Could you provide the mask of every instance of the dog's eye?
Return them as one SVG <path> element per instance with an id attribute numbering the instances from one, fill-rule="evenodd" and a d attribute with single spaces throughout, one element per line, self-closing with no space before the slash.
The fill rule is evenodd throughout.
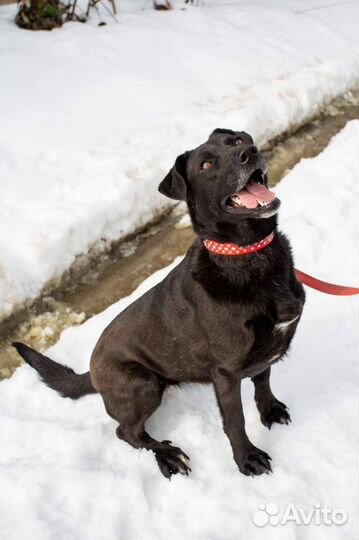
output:
<path id="1" fill-rule="evenodd" d="M 235 145 L 239 145 L 243 144 L 243 139 L 239 137 L 235 140 Z"/>
<path id="2" fill-rule="evenodd" d="M 212 168 L 213 164 L 213 162 L 209 161 L 205 161 L 201 163 L 201 170 L 207 171 L 208 170 Z"/>

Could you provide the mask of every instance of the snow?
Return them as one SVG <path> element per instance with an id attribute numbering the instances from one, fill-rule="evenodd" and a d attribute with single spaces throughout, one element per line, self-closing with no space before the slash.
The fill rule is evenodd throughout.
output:
<path id="1" fill-rule="evenodd" d="M 352 87 L 359 74 L 359 59 L 357 39 L 358 2 L 318 3 L 311 0 L 273 0 L 269 3 L 262 0 L 224 2 L 208 0 L 199 8 L 188 6 L 184 11 L 182 0 L 175 2 L 177 9 L 167 13 L 154 11 L 146 0 L 120 0 L 117 25 L 107 16 L 108 26 L 97 28 L 96 16 L 90 24 L 68 23 L 62 28 L 48 33 L 19 30 L 13 23 L 16 5 L 0 6 L 0 68 L 1 72 L 0 189 L 1 208 L 0 221 L 0 319 L 9 315 L 26 301 L 36 297 L 49 280 L 57 280 L 78 255 L 107 248 L 110 242 L 122 238 L 148 221 L 171 203 L 157 193 L 157 186 L 179 153 L 203 142 L 211 131 L 218 126 L 250 131 L 260 144 L 314 114 L 323 103 Z"/>
<path id="2" fill-rule="evenodd" d="M 148 431 L 159 439 L 170 438 L 191 456 L 192 474 L 188 477 L 174 476 L 170 482 L 161 475 L 152 452 L 135 450 L 115 437 L 116 423 L 107 416 L 99 395 L 88 396 L 76 402 L 62 398 L 39 382 L 37 374 L 28 366 L 20 367 L 11 379 L 0 383 L 0 430 L 1 446 L 0 537 L 4 539 L 69 540 L 183 540 L 234 540 L 240 538 L 279 540 L 283 539 L 352 540 L 358 531 L 357 508 L 359 497 L 357 480 L 358 430 L 358 297 L 338 298 L 307 289 L 307 302 L 289 357 L 273 369 L 273 386 L 275 394 L 290 406 L 293 423 L 288 426 L 274 426 L 270 432 L 261 425 L 254 403 L 251 381 L 244 381 L 244 400 L 247 431 L 254 444 L 269 452 L 273 459 L 273 475 L 249 478 L 240 474 L 232 458 L 229 444 L 224 434 L 212 386 L 186 385 L 168 390 L 161 406 L 148 423 Z M 278 187 L 277 192 L 282 201 L 281 228 L 290 236 L 297 266 L 329 281 L 358 285 L 359 266 L 358 237 L 359 162 L 357 150 L 359 143 L 359 121 L 352 121 L 319 157 L 300 162 Z M 64 330 L 60 341 L 47 352 L 53 358 L 72 367 L 78 372 L 87 370 L 91 351 L 103 328 L 127 305 L 160 280 L 176 265 L 179 260 L 152 275 L 136 291 L 78 327 Z M 307 512 L 319 505 L 345 511 L 349 517 L 344 525 L 297 525 L 292 522 L 282 525 L 255 526 L 252 518 L 265 503 L 279 504 L 280 516 L 290 502 Z"/>

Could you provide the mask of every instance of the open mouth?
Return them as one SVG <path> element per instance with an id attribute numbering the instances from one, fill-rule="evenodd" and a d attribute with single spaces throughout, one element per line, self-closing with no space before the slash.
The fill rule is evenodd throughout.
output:
<path id="1" fill-rule="evenodd" d="M 276 209 L 279 207 L 279 201 L 276 197 L 275 193 L 266 187 L 266 177 L 262 170 L 256 169 L 250 176 L 244 188 L 238 192 L 231 194 L 225 201 L 225 207 L 227 211 L 235 212 L 248 210 L 263 213 L 260 211 Z"/>

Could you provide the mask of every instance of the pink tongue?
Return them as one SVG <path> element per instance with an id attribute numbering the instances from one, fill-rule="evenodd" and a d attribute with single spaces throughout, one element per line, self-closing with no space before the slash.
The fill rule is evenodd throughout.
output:
<path id="1" fill-rule="evenodd" d="M 275 198 L 275 194 L 265 187 L 265 186 L 253 181 L 247 183 L 246 187 L 237 194 L 242 202 L 246 208 L 256 208 L 258 205 L 258 200 L 265 201 L 271 201 Z"/>

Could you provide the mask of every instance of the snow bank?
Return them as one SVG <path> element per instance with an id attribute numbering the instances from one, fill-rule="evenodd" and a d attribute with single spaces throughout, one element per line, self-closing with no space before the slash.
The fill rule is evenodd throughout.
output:
<path id="1" fill-rule="evenodd" d="M 70 23 L 50 33 L 20 31 L 12 22 L 17 6 L 0 6 L 1 129 L 0 134 L 0 319 L 7 316 L 27 299 L 35 298 L 48 280 L 59 277 L 73 262 L 76 256 L 124 236 L 149 220 L 170 203 L 157 193 L 157 186 L 179 153 L 200 143 L 218 126 L 248 130 L 262 143 L 312 114 L 327 100 L 351 87 L 359 72 L 356 22 L 358 18 L 357 4 L 345 2 L 318 8 L 314 2 L 299 0 L 272 0 L 269 4 L 258 0 L 225 2 L 206 0 L 204 7 L 181 10 L 182 0 L 178 0 L 176 10 L 168 13 L 156 12 L 142 0 L 120 0 L 119 25 L 108 19 L 109 25 L 101 28 L 88 24 Z"/>
<path id="2" fill-rule="evenodd" d="M 222 427 L 212 387 L 188 385 L 168 391 L 160 408 L 148 423 L 149 432 L 160 438 L 169 438 L 190 454 L 193 473 L 188 477 L 175 477 L 169 482 L 161 475 L 151 452 L 135 450 L 115 437 L 115 422 L 106 415 L 100 396 L 88 396 L 77 402 L 62 398 L 39 382 L 37 375 L 27 366 L 18 369 L 12 378 L 0 384 L 1 489 L 0 494 L 0 537 L 7 540 L 23 538 L 42 540 L 169 540 L 233 540 L 241 538 L 278 540 L 307 539 L 326 540 L 353 539 L 358 531 L 356 519 L 359 496 L 357 485 L 358 417 L 358 298 L 337 298 L 308 290 L 307 304 L 289 358 L 273 369 L 274 392 L 290 406 L 293 422 L 290 426 L 274 426 L 270 432 L 260 424 L 250 381 L 243 385 L 248 434 L 254 443 L 272 455 L 274 473 L 270 476 L 248 478 L 238 472 Z M 358 284 L 358 237 L 359 163 L 357 151 L 359 143 L 359 120 L 349 124 L 319 157 L 298 164 L 277 190 L 282 202 L 282 227 L 291 237 L 297 266 L 332 281 Z M 79 327 L 66 330 L 58 344 L 48 352 L 52 357 L 80 371 L 87 369 L 91 351 L 101 331 L 118 312 L 161 279 L 175 263 L 145 280 L 130 297 L 123 299 Z M 267 525 L 264 530 L 254 524 L 252 518 L 262 503 L 279 504 L 280 516 L 289 502 L 307 512 L 316 504 L 346 511 L 348 518 L 344 525 Z"/>

